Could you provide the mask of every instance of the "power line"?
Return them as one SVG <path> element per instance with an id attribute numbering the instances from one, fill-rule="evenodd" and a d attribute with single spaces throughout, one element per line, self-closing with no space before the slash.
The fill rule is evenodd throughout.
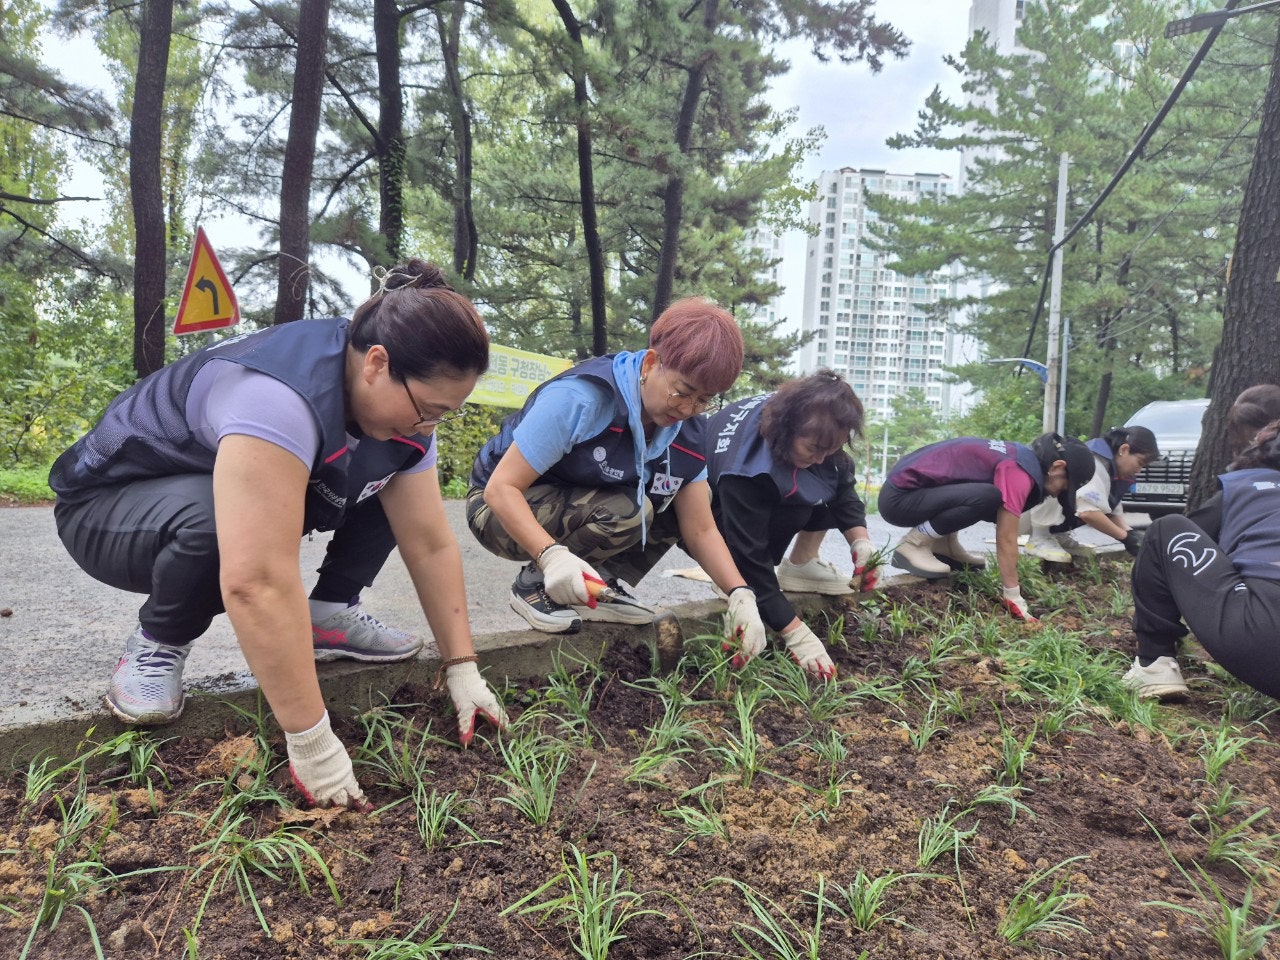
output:
<path id="1" fill-rule="evenodd" d="M 1223 29 L 1223 24 L 1212 27 L 1156 115 L 1146 126 L 1128 155 L 1101 193 L 1079 219 L 1066 231 L 1061 239 L 1052 245 L 1048 253 L 1040 292 L 1023 353 L 1027 353 L 1031 349 L 1039 319 L 1043 309 L 1054 256 L 1078 231 L 1084 227 L 1115 188 L 1134 162 L 1141 156 L 1144 149 L 1176 102 Z M 1223 10 L 1232 10 L 1238 5 L 1239 0 L 1227 0 Z"/>

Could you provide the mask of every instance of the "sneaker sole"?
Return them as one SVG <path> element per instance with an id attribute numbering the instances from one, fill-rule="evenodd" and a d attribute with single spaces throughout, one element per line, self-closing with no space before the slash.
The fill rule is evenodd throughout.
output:
<path id="1" fill-rule="evenodd" d="M 950 576 L 951 570 L 939 572 L 925 571 L 911 563 L 906 557 L 895 551 L 891 559 L 893 565 L 923 579 L 933 580 L 938 579 L 944 579 Z"/>
<path id="2" fill-rule="evenodd" d="M 575 615 L 572 619 L 545 617 L 541 617 L 525 603 L 512 594 L 509 598 L 509 606 L 535 630 L 546 633 L 565 633 L 570 634 L 580 632 L 582 624 L 581 619 Z"/>
<path id="3" fill-rule="evenodd" d="M 1157 699 L 1163 701 L 1181 701 L 1186 699 L 1190 693 L 1189 689 L 1184 685 L 1165 685 L 1150 685 L 1139 687 L 1130 686 L 1129 689 L 1133 690 L 1141 699 Z"/>
<path id="4" fill-rule="evenodd" d="M 318 662 L 328 662 L 340 659 L 349 659 L 364 662 L 375 662 L 388 663 L 397 662 L 413 658 L 422 650 L 424 644 L 420 643 L 411 650 L 403 652 L 389 653 L 382 653 L 353 650 L 349 648 L 314 647 L 314 659 Z"/>
<path id="5" fill-rule="evenodd" d="M 935 557 L 940 561 L 945 564 L 953 571 L 978 570 L 982 570 L 986 569 L 986 560 L 975 563 L 962 560 L 944 554 L 934 553 Z"/>
<path id="6" fill-rule="evenodd" d="M 112 714 L 124 723 L 134 725 L 161 725 L 178 719 L 181 715 L 185 706 L 185 694 L 175 713 L 165 713 L 161 711 L 152 711 L 136 716 L 129 713 L 115 703 L 109 693 L 103 697 L 105 704 Z"/>
<path id="7" fill-rule="evenodd" d="M 1026 555 L 1046 562 L 1062 564 L 1071 564 L 1073 559 L 1070 553 L 1064 550 L 1061 555 L 1051 556 L 1035 551 L 1023 547 L 1022 552 Z"/>
<path id="8" fill-rule="evenodd" d="M 587 621 L 633 625 L 643 625 L 653 623 L 654 616 L 648 613 L 626 605 L 609 604 L 601 601 L 594 609 L 585 606 L 573 605 L 571 608 L 583 623 Z"/>
<path id="9" fill-rule="evenodd" d="M 842 582 L 832 581 L 813 581 L 795 578 L 782 574 L 777 574 L 777 580 L 780 588 L 784 591 L 789 592 L 810 593 L 829 596 L 847 595 L 853 592 L 847 581 Z"/>

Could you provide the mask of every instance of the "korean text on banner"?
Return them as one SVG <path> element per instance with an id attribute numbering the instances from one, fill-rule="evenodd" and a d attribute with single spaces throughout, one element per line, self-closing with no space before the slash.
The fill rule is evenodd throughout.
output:
<path id="1" fill-rule="evenodd" d="M 522 407 L 529 394 L 542 383 L 572 366 L 571 360 L 543 355 L 498 345 L 490 345 L 490 367 L 468 399 L 473 403 L 515 408 Z"/>

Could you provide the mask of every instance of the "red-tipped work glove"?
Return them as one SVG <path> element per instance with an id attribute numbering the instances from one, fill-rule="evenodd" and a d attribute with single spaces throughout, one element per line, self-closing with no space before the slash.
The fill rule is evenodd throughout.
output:
<path id="1" fill-rule="evenodd" d="M 554 602 L 564 605 L 596 607 L 596 602 L 589 594 L 584 576 L 601 580 L 594 568 L 561 544 L 553 544 L 542 552 L 537 562 L 544 575 L 544 590 Z"/>
<path id="2" fill-rule="evenodd" d="M 754 592 L 744 585 L 729 591 L 726 638 L 723 644 L 724 652 L 734 651 L 732 666 L 740 668 L 764 650 L 766 643 L 764 625 L 760 617 Z"/>
<path id="3" fill-rule="evenodd" d="M 802 623 L 790 631 L 781 634 L 790 655 L 809 675 L 818 679 L 828 680 L 836 678 L 836 669 L 824 645 L 808 626 Z"/>
<path id="4" fill-rule="evenodd" d="M 1002 603 L 1015 618 L 1030 624 L 1038 624 L 1039 620 L 1030 613 L 1029 606 L 1021 595 L 1019 587 L 1003 587 Z"/>
<path id="5" fill-rule="evenodd" d="M 493 690 L 480 675 L 477 664 L 471 660 L 451 664 L 445 668 L 445 683 L 457 711 L 460 744 L 465 747 L 469 745 L 474 735 L 478 718 L 481 714 L 500 729 L 506 729 L 508 718 Z"/>
<path id="6" fill-rule="evenodd" d="M 317 807 L 344 806 L 360 812 L 369 812 L 374 808 L 367 800 L 355 778 L 351 761 L 343 745 L 332 732 L 327 711 L 319 722 L 308 730 L 298 733 L 286 733 L 286 744 L 291 774 L 295 784 L 308 802 Z"/>
<path id="7" fill-rule="evenodd" d="M 879 568 L 874 566 L 868 567 L 875 552 L 874 544 L 869 539 L 857 539 L 852 543 L 851 548 L 854 570 L 854 577 L 862 576 L 860 588 L 862 592 L 872 592 L 878 583 L 879 575 Z"/>

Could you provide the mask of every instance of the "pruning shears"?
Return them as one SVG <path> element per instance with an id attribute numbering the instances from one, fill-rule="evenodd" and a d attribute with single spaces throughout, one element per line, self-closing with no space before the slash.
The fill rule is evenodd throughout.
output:
<path id="1" fill-rule="evenodd" d="M 656 612 L 652 608 L 609 587 L 604 580 L 584 573 L 583 576 L 589 596 L 595 600 L 627 606 L 646 612 L 652 618 Z"/>

